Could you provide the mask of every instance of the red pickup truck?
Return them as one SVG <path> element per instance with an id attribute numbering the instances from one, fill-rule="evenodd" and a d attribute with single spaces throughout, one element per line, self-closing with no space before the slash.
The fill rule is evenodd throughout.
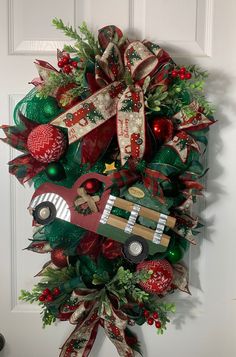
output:
<path id="1" fill-rule="evenodd" d="M 40 186 L 35 192 L 30 203 L 30 208 L 36 223 L 42 225 L 48 224 L 57 218 L 64 220 L 81 227 L 85 229 L 116 240 L 123 243 L 123 251 L 124 255 L 129 261 L 137 263 L 143 261 L 150 254 L 152 255 L 158 252 L 164 252 L 167 248 L 169 243 L 170 237 L 163 232 L 166 226 L 172 228 L 175 226 L 175 218 L 150 209 L 143 206 L 115 196 L 111 194 L 112 181 L 109 177 L 95 173 L 90 173 L 80 177 L 71 189 L 66 188 L 52 183 L 46 183 Z M 100 181 L 100 189 L 97 195 L 89 195 L 83 187 L 84 183 L 90 179 L 94 179 Z M 142 225 L 137 222 L 139 216 L 145 217 L 156 222 L 156 229 L 154 230 Z M 113 207 L 117 207 L 125 211 L 130 213 L 129 218 L 125 219 L 112 213 Z"/>

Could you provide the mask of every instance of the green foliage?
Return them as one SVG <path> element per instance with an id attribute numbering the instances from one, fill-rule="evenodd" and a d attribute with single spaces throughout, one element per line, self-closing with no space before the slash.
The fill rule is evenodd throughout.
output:
<path id="1" fill-rule="evenodd" d="M 69 103 L 74 99 L 78 97 L 86 95 L 88 93 L 88 89 L 87 84 L 85 80 L 85 73 L 86 69 L 85 65 L 81 65 L 80 70 L 75 71 L 70 74 L 66 74 L 62 72 L 50 72 L 47 78 L 42 85 L 37 88 L 37 96 L 40 98 L 46 98 L 52 95 L 60 88 L 65 87 L 73 83 L 75 86 L 67 91 L 61 96 L 60 103 L 62 106 L 66 106 Z"/>
<path id="2" fill-rule="evenodd" d="M 31 304 L 37 301 L 38 301 L 39 296 L 41 295 L 42 291 L 38 286 L 34 286 L 31 292 L 26 290 L 21 290 L 21 293 L 19 297 L 19 300 L 25 301 L 30 303 Z"/>
<path id="3" fill-rule="evenodd" d="M 150 109 L 151 111 L 158 112 L 161 110 L 161 106 L 164 101 L 168 96 L 168 92 L 164 91 L 164 87 L 162 86 L 158 86 L 155 90 L 154 92 L 150 93 L 147 94 L 145 103 L 146 107 Z"/>
<path id="4" fill-rule="evenodd" d="M 126 303 L 128 302 L 128 296 L 132 297 L 136 301 L 140 302 L 147 301 L 149 297 L 149 294 L 145 292 L 136 285 L 142 281 L 146 281 L 150 277 L 153 272 L 144 270 L 137 272 L 132 273 L 129 269 L 125 269 L 122 265 L 118 270 L 117 273 L 111 281 L 110 283 L 106 284 L 106 289 L 119 298 L 121 302 Z"/>
<path id="5" fill-rule="evenodd" d="M 52 22 L 55 27 L 60 30 L 63 31 L 66 36 L 76 41 L 75 42 L 74 46 L 65 46 L 64 51 L 71 53 L 75 53 L 82 61 L 93 60 L 95 59 L 95 56 L 101 54 L 101 50 L 98 43 L 93 34 L 89 30 L 87 26 L 83 21 L 82 25 L 79 28 L 80 34 L 71 26 L 65 25 L 61 19 L 54 18 Z"/>

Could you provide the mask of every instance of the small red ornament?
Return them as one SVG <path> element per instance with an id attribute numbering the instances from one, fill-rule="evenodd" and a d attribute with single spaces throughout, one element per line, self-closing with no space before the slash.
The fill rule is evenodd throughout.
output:
<path id="1" fill-rule="evenodd" d="M 72 61 L 71 64 L 72 67 L 77 68 L 78 66 L 78 62 L 76 61 Z"/>
<path id="2" fill-rule="evenodd" d="M 143 314 L 145 318 L 149 318 L 150 314 L 151 313 L 147 310 L 144 310 Z"/>
<path id="3" fill-rule="evenodd" d="M 160 118 L 156 117 L 158 118 L 154 118 L 151 124 L 151 127 L 155 137 L 157 139 L 158 143 L 159 141 L 163 143 L 168 141 L 172 139 L 173 135 L 173 131 L 174 129 L 173 124 L 171 120 L 166 118 Z"/>
<path id="4" fill-rule="evenodd" d="M 147 322 L 149 325 L 153 325 L 154 321 L 154 319 L 150 317 L 151 318 L 148 318 Z"/>
<path id="5" fill-rule="evenodd" d="M 63 72 L 67 74 L 71 73 L 72 69 L 71 66 L 66 64 L 63 68 Z"/>
<path id="6" fill-rule="evenodd" d="M 183 73 L 179 75 L 179 78 L 182 80 L 186 79 L 185 76 L 185 74 Z"/>
<path id="7" fill-rule="evenodd" d="M 178 76 L 178 71 L 176 70 L 172 70 L 171 75 L 174 79 L 175 78 Z"/>
<path id="8" fill-rule="evenodd" d="M 65 55 L 66 56 L 63 56 L 61 60 L 64 65 L 68 64 L 70 59 L 70 57 Z"/>
<path id="9" fill-rule="evenodd" d="M 58 66 L 59 68 L 63 68 L 64 64 L 62 60 L 61 60 L 59 61 L 58 62 Z"/>
<path id="10" fill-rule="evenodd" d="M 52 302 L 53 300 L 53 296 L 51 294 L 49 295 L 45 298 L 45 302 Z"/>
<path id="11" fill-rule="evenodd" d="M 121 256 L 122 256 L 122 245 L 121 243 L 108 238 L 108 239 L 105 240 L 102 245 L 102 252 L 105 257 L 106 258 L 110 260 L 115 259 Z"/>
<path id="12" fill-rule="evenodd" d="M 155 320 L 158 319 L 159 315 L 158 312 L 153 312 L 153 317 Z"/>
<path id="13" fill-rule="evenodd" d="M 155 324 L 156 328 L 159 328 L 157 329 L 161 328 L 161 322 L 159 321 L 155 321 Z"/>
<path id="14" fill-rule="evenodd" d="M 101 182 L 96 179 L 88 179 L 88 180 L 84 182 L 83 186 L 87 193 L 90 194 L 95 194 L 101 187 Z"/>
<path id="15" fill-rule="evenodd" d="M 51 255 L 51 260 L 53 264 L 60 268 L 62 268 L 68 266 L 68 257 L 64 254 L 64 250 L 61 248 L 56 248 L 52 250 Z"/>
<path id="16" fill-rule="evenodd" d="M 46 289 L 42 291 L 42 295 L 46 296 L 50 294 L 51 293 L 49 289 L 50 288 L 46 288 Z"/>
<path id="17" fill-rule="evenodd" d="M 192 76 L 190 72 L 186 72 L 188 73 L 185 73 L 185 79 L 189 80 L 189 78 L 190 80 Z"/>
<path id="18" fill-rule="evenodd" d="M 58 296 L 61 292 L 59 288 L 57 287 L 55 287 L 52 292 L 53 296 Z"/>
<path id="19" fill-rule="evenodd" d="M 186 68 L 185 67 L 181 67 L 179 71 L 179 74 L 185 74 L 186 72 Z"/>
<path id="20" fill-rule="evenodd" d="M 58 161 L 63 154 L 66 148 L 66 139 L 62 131 L 54 126 L 49 124 L 43 124 L 34 128 L 30 133 L 27 140 L 27 147 L 30 153 L 36 160 L 41 162 L 48 163 L 55 161 Z"/>
<path id="21" fill-rule="evenodd" d="M 44 302 L 46 298 L 46 296 L 44 295 L 40 295 L 38 299 L 39 301 Z"/>
<path id="22" fill-rule="evenodd" d="M 173 277 L 173 270 L 170 264 L 167 260 L 159 260 L 157 261 L 145 261 L 137 265 L 137 271 L 145 269 L 146 270 L 151 270 L 154 272 L 153 273 L 149 279 L 143 282 L 140 282 L 139 285 L 146 291 L 153 294 L 161 294 L 165 292 L 169 287 L 171 284 Z"/>

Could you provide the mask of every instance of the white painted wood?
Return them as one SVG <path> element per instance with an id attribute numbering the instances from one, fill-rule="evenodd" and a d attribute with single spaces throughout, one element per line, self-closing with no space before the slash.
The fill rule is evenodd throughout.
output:
<path id="1" fill-rule="evenodd" d="M 14 103 L 31 88 L 27 84 L 36 74 L 33 63 L 36 54 L 55 64 L 55 57 L 51 55 L 57 46 L 63 46 L 65 38 L 50 26 L 50 20 L 55 16 L 64 18 L 66 22 L 79 24 L 84 18 L 94 29 L 113 23 L 125 29 L 132 37 L 147 38 L 166 46 L 177 59 L 177 63 L 197 63 L 211 72 L 208 89 L 209 96 L 216 104 L 219 123 L 211 129 L 208 159 L 210 168 L 207 184 L 207 208 L 203 213 L 207 226 L 199 246 L 191 250 L 190 276 L 192 297 L 181 294 L 172 297 L 178 301 L 178 313 L 164 336 L 156 336 L 155 329 L 146 326 L 136 329 L 144 347 L 144 357 L 155 357 L 160 355 L 180 357 L 234 357 L 236 353 L 236 304 L 235 261 L 236 241 L 234 237 L 234 203 L 236 195 L 235 177 L 236 173 L 235 164 L 236 137 L 235 110 L 236 80 L 234 75 L 236 58 L 234 15 L 236 11 L 236 3 L 232 0 L 121 0 L 73 0 L 62 1 L 10 0 L 2 0 L 0 4 L 0 41 L 1 45 L 0 68 L 0 113 L 1 123 L 11 122 L 11 114 Z M 0 205 L 1 228 L 0 271 L 0 333 L 4 334 L 7 341 L 4 351 L 0 353 L 0 357 L 38 357 L 44 356 L 57 357 L 58 348 L 73 328 L 64 322 L 42 331 L 38 307 L 20 303 L 17 299 L 21 288 L 30 288 L 36 280 L 31 277 L 38 272 L 46 258 L 23 250 L 31 236 L 31 220 L 27 213 L 27 205 L 31 194 L 29 189 L 21 187 L 14 178 L 9 178 L 6 162 L 15 155 L 6 145 L 1 144 Z M 95 343 L 91 357 L 100 357 L 116 355 L 115 349 L 108 340 L 104 339 L 102 329 L 99 338 Z"/>

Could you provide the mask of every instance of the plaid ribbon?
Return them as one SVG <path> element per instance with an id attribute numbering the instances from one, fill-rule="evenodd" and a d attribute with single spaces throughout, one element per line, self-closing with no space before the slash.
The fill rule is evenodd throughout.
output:
<path id="1" fill-rule="evenodd" d="M 144 172 L 144 180 L 143 180 L 145 187 L 149 189 L 152 193 L 154 197 L 155 197 L 162 202 L 164 202 L 164 194 L 161 185 L 162 182 L 167 180 L 168 182 L 169 180 L 169 178 L 161 173 L 161 172 L 147 168 L 146 168 Z"/>
<path id="2" fill-rule="evenodd" d="M 39 124 L 31 121 L 27 118 L 19 111 L 19 118 L 20 122 L 19 126 L 12 126 L 4 125 L 0 127 L 4 132 L 7 138 L 1 138 L 1 140 L 16 149 L 23 152 L 24 154 L 17 157 L 8 163 L 9 167 L 9 172 L 17 178 L 22 185 L 40 172 L 46 168 L 46 164 L 40 162 L 35 159 L 28 153 L 27 144 L 27 140 L 29 133 Z"/>

